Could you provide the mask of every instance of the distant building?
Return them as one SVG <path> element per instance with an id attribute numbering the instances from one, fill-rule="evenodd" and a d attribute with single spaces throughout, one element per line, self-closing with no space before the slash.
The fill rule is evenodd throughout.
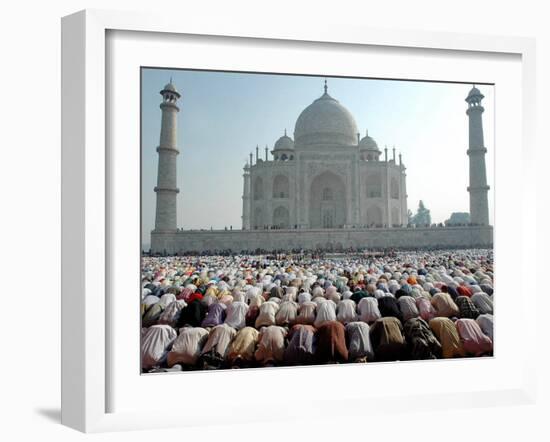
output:
<path id="1" fill-rule="evenodd" d="M 467 212 L 453 212 L 450 217 L 450 218 L 445 221 L 445 226 L 467 225 L 470 223 L 470 214 Z"/>

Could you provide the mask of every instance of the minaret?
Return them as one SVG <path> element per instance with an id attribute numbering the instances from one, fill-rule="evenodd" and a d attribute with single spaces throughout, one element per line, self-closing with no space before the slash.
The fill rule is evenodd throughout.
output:
<path id="1" fill-rule="evenodd" d="M 247 162 L 244 167 L 243 180 L 243 192 L 242 225 L 242 230 L 250 230 L 250 172 L 249 174 L 250 168 Z"/>
<path id="2" fill-rule="evenodd" d="M 160 140 L 157 150 L 159 155 L 157 185 L 154 189 L 156 193 L 156 205 L 155 232 L 177 231 L 177 195 L 180 191 L 177 187 L 177 165 L 176 160 L 179 153 L 177 146 L 177 113 L 180 111 L 177 105 L 177 101 L 181 96 L 176 89 L 171 80 L 160 93 L 164 97 L 160 106 L 162 113 Z"/>
<path id="3" fill-rule="evenodd" d="M 469 118 L 469 148 L 467 152 L 469 159 L 469 184 L 468 191 L 470 194 L 470 217 L 471 223 L 481 225 L 489 225 L 488 196 L 489 187 L 487 184 L 485 158 L 487 151 L 484 145 L 484 141 L 482 121 L 482 113 L 485 111 L 480 102 L 484 97 L 479 90 L 474 85 L 465 100 L 468 104 L 468 108 L 466 112 Z"/>

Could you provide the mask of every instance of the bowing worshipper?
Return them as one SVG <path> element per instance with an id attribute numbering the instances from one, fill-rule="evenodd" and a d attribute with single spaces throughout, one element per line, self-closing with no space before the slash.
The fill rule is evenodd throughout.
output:
<path id="1" fill-rule="evenodd" d="M 415 318 L 419 316 L 419 312 L 416 305 L 415 299 L 411 296 L 403 296 L 398 299 L 398 305 L 401 315 L 403 322 L 405 322 L 410 319 Z"/>
<path id="2" fill-rule="evenodd" d="M 403 296 L 408 296 L 408 292 L 404 290 L 402 286 L 396 291 L 394 295 L 396 299 L 400 299 Z"/>
<path id="3" fill-rule="evenodd" d="M 374 292 L 374 296 L 376 299 L 380 299 L 384 297 L 388 297 L 395 298 L 395 296 L 390 292 L 386 292 L 380 289 L 376 289 Z"/>
<path id="4" fill-rule="evenodd" d="M 203 304 L 204 305 L 208 308 L 209 308 L 211 304 L 218 303 L 218 297 L 211 293 L 204 295 L 201 301 Z"/>
<path id="5" fill-rule="evenodd" d="M 342 298 L 343 300 L 350 299 L 353 294 L 354 293 L 349 290 L 344 290 L 342 294 Z"/>
<path id="6" fill-rule="evenodd" d="M 283 297 L 284 299 L 282 300 L 288 300 L 292 301 L 297 302 L 298 292 L 297 288 L 292 286 L 287 286 L 283 289 L 285 289 L 285 293 Z"/>
<path id="7" fill-rule="evenodd" d="M 216 302 L 212 304 L 208 307 L 208 312 L 201 324 L 201 327 L 206 328 L 214 327 L 223 323 L 225 319 L 226 315 L 226 310 L 227 308 L 225 304 Z"/>
<path id="8" fill-rule="evenodd" d="M 374 296 L 374 285 L 373 287 L 372 285 L 373 289 L 372 293 L 362 290 L 357 290 L 351 295 L 350 299 L 354 301 L 357 305 L 361 300 L 361 299 L 372 296 Z"/>
<path id="9" fill-rule="evenodd" d="M 324 321 L 317 329 L 317 345 L 315 353 L 315 358 L 317 362 L 322 364 L 331 363 L 340 363 L 347 362 L 349 355 L 346 345 L 344 325 L 335 320 L 330 321 Z"/>
<path id="10" fill-rule="evenodd" d="M 269 300 L 261 305 L 259 310 L 259 314 L 255 322 L 255 328 L 258 329 L 276 324 L 275 316 L 279 308 L 279 304 L 271 300 Z"/>
<path id="11" fill-rule="evenodd" d="M 245 319 L 246 326 L 251 327 L 255 327 L 255 323 L 259 315 L 259 312 L 260 308 L 256 305 L 252 306 L 249 306 L 249 308 L 246 314 Z"/>
<path id="12" fill-rule="evenodd" d="M 378 299 L 378 307 L 382 317 L 394 317 L 401 321 L 402 318 L 401 312 L 399 309 L 397 299 L 392 296 L 384 296 Z"/>
<path id="13" fill-rule="evenodd" d="M 441 291 L 444 293 L 448 293 L 451 297 L 451 299 L 455 299 L 460 295 L 454 286 L 455 285 L 444 285 L 441 287 Z"/>
<path id="14" fill-rule="evenodd" d="M 465 355 L 463 346 L 455 324 L 452 320 L 446 317 L 436 317 L 430 321 L 429 326 L 440 343 L 442 347 L 442 357 L 447 358 L 464 357 Z"/>
<path id="15" fill-rule="evenodd" d="M 315 328 L 313 326 L 304 324 L 295 324 L 289 332 L 289 342 L 284 352 L 283 359 L 285 364 L 292 365 L 308 365 L 314 363 L 315 360 L 316 342 Z"/>
<path id="16" fill-rule="evenodd" d="M 183 289 L 182 290 L 176 297 L 179 300 L 183 300 L 187 302 L 189 301 L 189 297 L 193 294 L 196 287 L 195 287 L 188 286 Z"/>
<path id="17" fill-rule="evenodd" d="M 245 302 L 241 301 L 234 301 L 227 307 L 226 312 L 225 324 L 229 325 L 237 330 L 243 329 L 246 325 L 246 314 L 248 310 L 248 306 Z"/>
<path id="18" fill-rule="evenodd" d="M 473 295 L 471 288 L 464 284 L 460 284 L 456 289 L 456 292 L 457 290 L 459 296 L 463 296 L 470 297 Z"/>
<path id="19" fill-rule="evenodd" d="M 359 320 L 364 322 L 370 325 L 380 318 L 382 317 L 378 307 L 378 300 L 373 297 L 366 297 L 361 299 L 358 306 L 359 316 Z"/>
<path id="20" fill-rule="evenodd" d="M 349 362 L 365 362 L 374 360 L 374 352 L 370 337 L 369 325 L 364 322 L 350 322 L 345 327 L 346 339 L 347 337 L 348 358 Z"/>
<path id="21" fill-rule="evenodd" d="M 201 301 L 195 299 L 182 309 L 179 317 L 177 323 L 177 327 L 178 329 L 186 326 L 197 327 L 201 326 L 201 324 L 206 315 L 207 309 L 205 305 L 203 305 Z"/>
<path id="22" fill-rule="evenodd" d="M 150 294 L 149 294 L 142 300 L 141 305 L 141 315 L 143 316 L 148 309 L 153 305 L 159 302 L 160 298 L 154 295 Z"/>
<path id="23" fill-rule="evenodd" d="M 386 361 L 405 360 L 407 355 L 407 350 L 401 322 L 397 317 L 390 316 L 378 319 L 370 328 L 370 336 L 374 351 L 376 361 Z"/>
<path id="24" fill-rule="evenodd" d="M 356 306 L 355 302 L 350 299 L 342 300 L 337 303 L 337 314 L 336 319 L 340 322 L 345 325 L 351 322 L 357 321 L 357 317 Z"/>
<path id="25" fill-rule="evenodd" d="M 206 329 L 199 327 L 185 327 L 179 330 L 179 334 L 173 343 L 172 347 L 167 356 L 167 364 L 169 368 L 177 364 L 184 366 L 195 366 L 203 346 L 206 342 L 209 334 Z"/>
<path id="26" fill-rule="evenodd" d="M 484 293 L 477 293 L 471 296 L 472 301 L 478 309 L 481 314 L 493 314 L 493 302 L 490 296 Z"/>
<path id="27" fill-rule="evenodd" d="M 459 308 L 448 293 L 436 293 L 432 298 L 431 302 L 438 317 L 455 317 L 459 315 Z"/>
<path id="28" fill-rule="evenodd" d="M 164 305 L 165 309 L 171 302 L 176 301 L 176 296 L 172 293 L 166 293 L 162 295 L 159 300 L 159 304 L 160 304 Z"/>
<path id="29" fill-rule="evenodd" d="M 218 302 L 223 303 L 227 306 L 229 306 L 233 301 L 233 297 L 229 292 L 225 291 L 224 292 L 220 292 L 219 295 Z"/>
<path id="30" fill-rule="evenodd" d="M 491 314 L 480 314 L 476 319 L 476 321 L 480 327 L 483 333 L 486 335 L 493 341 L 493 315 Z"/>
<path id="31" fill-rule="evenodd" d="M 257 287 L 250 287 L 246 292 L 245 297 L 245 301 L 249 306 L 254 305 L 258 306 L 259 307 L 264 301 L 261 290 Z"/>
<path id="32" fill-rule="evenodd" d="M 281 287 L 275 286 L 271 288 L 270 293 L 270 299 L 273 298 L 277 298 L 281 299 L 283 297 L 284 293 L 283 289 Z"/>
<path id="33" fill-rule="evenodd" d="M 316 312 L 317 304 L 311 301 L 305 301 L 299 306 L 298 315 L 296 319 L 296 324 L 302 324 L 313 325 L 316 317 Z"/>
<path id="34" fill-rule="evenodd" d="M 327 299 L 322 296 L 315 296 L 314 298 L 313 296 L 312 302 L 314 302 L 316 304 L 317 308 L 323 303 L 328 301 Z"/>
<path id="35" fill-rule="evenodd" d="M 425 321 L 429 323 L 430 320 L 434 318 L 436 314 L 435 310 L 432 305 L 430 300 L 425 297 L 419 297 L 416 301 L 417 308 L 419 312 L 420 317 Z"/>
<path id="36" fill-rule="evenodd" d="M 312 297 L 310 293 L 306 291 L 301 291 L 298 295 L 297 299 L 299 304 L 302 305 L 303 303 L 311 301 Z"/>
<path id="37" fill-rule="evenodd" d="M 422 318 L 416 317 L 406 321 L 404 325 L 404 333 L 408 349 L 409 358 L 414 360 L 431 359 L 441 358 L 442 350 L 441 344 L 434 335 L 429 326 Z"/>
<path id="38" fill-rule="evenodd" d="M 455 301 L 455 302 L 459 309 L 459 314 L 460 318 L 466 318 L 475 319 L 479 316 L 480 312 L 479 311 L 469 296 L 458 296 Z"/>
<path id="39" fill-rule="evenodd" d="M 211 330 L 208 336 L 208 339 L 201 352 L 197 365 L 203 369 L 217 369 L 226 367 L 226 358 L 229 346 L 234 337 L 236 336 L 237 332 L 234 328 L 224 323 L 213 328 Z"/>
<path id="40" fill-rule="evenodd" d="M 280 305 L 275 317 L 276 325 L 289 327 L 293 326 L 296 320 L 297 316 L 298 304 L 293 301 L 283 301 Z"/>
<path id="41" fill-rule="evenodd" d="M 324 299 L 324 301 L 317 305 L 317 314 L 314 323 L 315 328 L 319 329 L 318 328 L 325 323 L 332 321 L 336 321 L 336 304 L 332 301 Z"/>
<path id="42" fill-rule="evenodd" d="M 323 288 L 318 284 L 320 283 L 316 283 L 312 286 L 311 290 L 312 296 L 313 298 L 320 297 L 324 297 L 324 292 Z"/>
<path id="43" fill-rule="evenodd" d="M 269 325 L 271 326 L 261 328 L 259 337 L 258 346 L 254 356 L 258 364 L 265 366 L 272 366 L 280 363 L 284 360 L 285 340 L 288 331 L 282 327 L 274 325 Z"/>
<path id="44" fill-rule="evenodd" d="M 337 291 L 336 287 L 334 286 L 329 286 L 326 290 L 325 294 L 325 298 L 332 301 L 337 304 L 338 304 L 341 298 L 341 296 Z"/>
<path id="45" fill-rule="evenodd" d="M 145 312 L 142 317 L 142 322 L 141 320 L 142 327 L 149 327 L 157 324 L 159 319 L 165 308 L 165 305 L 158 302 L 151 305 Z"/>
<path id="46" fill-rule="evenodd" d="M 487 283 L 480 283 L 480 285 L 479 285 L 482 291 L 488 295 L 491 296 L 493 295 L 494 290 L 491 284 Z"/>
<path id="47" fill-rule="evenodd" d="M 416 286 L 412 288 L 412 289 L 409 296 L 412 297 L 415 302 L 416 302 L 416 299 L 423 297 L 425 297 L 424 296 L 421 291 L 422 290 L 417 287 L 419 286 Z"/>
<path id="48" fill-rule="evenodd" d="M 229 347 L 227 357 L 227 362 L 230 367 L 250 367 L 255 361 L 254 355 L 259 336 L 259 332 L 255 328 L 247 326 L 239 330 Z"/>
<path id="49" fill-rule="evenodd" d="M 374 296 L 374 293 L 376 289 L 376 285 L 372 283 L 368 283 L 365 287 L 364 285 L 364 291 L 367 297 L 368 296 Z M 361 289 L 358 291 L 362 291 Z"/>
<path id="50" fill-rule="evenodd" d="M 169 325 L 175 328 L 180 315 L 183 308 L 187 305 L 185 301 L 181 300 L 175 300 L 168 305 L 161 314 L 158 320 L 158 324 L 164 324 Z"/>
<path id="51" fill-rule="evenodd" d="M 231 292 L 231 296 L 233 297 L 233 302 L 243 302 L 244 304 L 245 298 L 241 291 L 237 290 L 233 290 L 235 291 Z"/>
<path id="52" fill-rule="evenodd" d="M 141 340 L 141 365 L 142 369 L 147 370 L 160 366 L 165 362 L 168 350 L 170 346 L 177 337 L 176 331 L 171 327 L 167 325 L 153 325 L 147 329 L 147 331 Z"/>
<path id="53" fill-rule="evenodd" d="M 472 319 L 458 319 L 455 324 L 464 349 L 467 355 L 475 356 L 492 355 L 493 347 L 492 341 L 488 336 L 484 334 L 476 321 Z"/>

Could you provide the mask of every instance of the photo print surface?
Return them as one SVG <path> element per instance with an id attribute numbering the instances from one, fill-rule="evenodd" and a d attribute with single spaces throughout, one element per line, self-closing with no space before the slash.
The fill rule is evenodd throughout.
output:
<path id="1" fill-rule="evenodd" d="M 141 373 L 335 364 L 366 363 L 493 356 L 493 265 L 494 85 L 429 81 L 153 68 L 141 68 L 141 356 Z"/>

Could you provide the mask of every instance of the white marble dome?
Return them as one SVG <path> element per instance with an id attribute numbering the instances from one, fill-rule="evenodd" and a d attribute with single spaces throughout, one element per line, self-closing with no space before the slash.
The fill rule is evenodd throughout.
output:
<path id="1" fill-rule="evenodd" d="M 373 138 L 369 136 L 367 131 L 367 134 L 360 140 L 359 145 L 360 150 L 368 150 L 379 151 L 378 146 L 376 142 Z"/>
<path id="2" fill-rule="evenodd" d="M 287 135 L 285 129 L 285 134 L 277 140 L 274 146 L 274 151 L 285 150 L 293 150 L 294 148 L 294 144 L 293 140 L 289 137 Z"/>
<path id="3" fill-rule="evenodd" d="M 163 91 L 177 92 L 177 91 L 174 85 L 170 82 L 165 85 Z"/>
<path id="4" fill-rule="evenodd" d="M 469 100 L 475 99 L 480 100 L 484 98 L 484 96 L 476 86 L 474 85 L 470 91 L 466 99 L 466 101 L 471 101 Z"/>
<path id="5" fill-rule="evenodd" d="M 294 133 L 295 144 L 300 146 L 317 145 L 323 144 L 347 146 L 353 145 L 357 146 L 357 126 L 354 118 L 350 112 L 335 99 L 330 96 L 326 91 L 323 95 L 302 111 L 296 122 Z"/>

